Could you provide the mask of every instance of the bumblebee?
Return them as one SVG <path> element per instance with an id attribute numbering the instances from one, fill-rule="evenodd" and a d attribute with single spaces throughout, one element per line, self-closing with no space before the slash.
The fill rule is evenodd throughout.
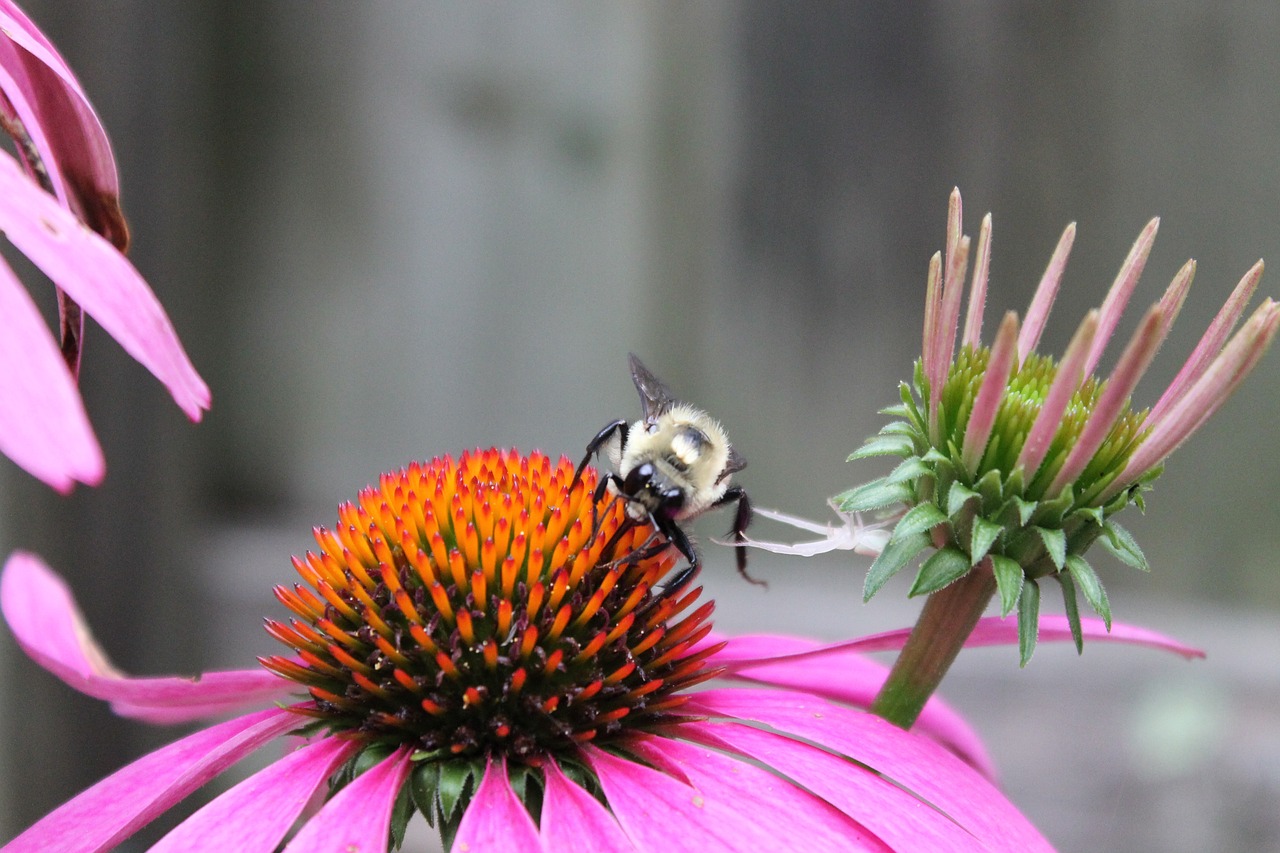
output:
<path id="1" fill-rule="evenodd" d="M 632 353 L 629 357 L 632 378 L 641 400 L 643 417 L 633 423 L 621 419 L 610 422 L 588 443 L 585 456 L 575 472 L 575 482 L 592 457 L 604 449 L 614 470 L 600 480 L 597 500 L 606 488 L 626 501 L 628 517 L 637 522 L 649 520 L 690 563 L 665 588 L 676 591 L 700 571 L 700 556 L 680 524 L 709 510 L 737 502 L 730 535 L 737 544 L 743 542 L 754 512 L 744 489 L 731 484 L 731 476 L 746 467 L 746 460 L 732 447 L 722 426 L 706 412 L 676 399 L 666 386 Z M 764 585 L 746 573 L 746 548 L 737 547 L 737 571 L 750 582 Z"/>

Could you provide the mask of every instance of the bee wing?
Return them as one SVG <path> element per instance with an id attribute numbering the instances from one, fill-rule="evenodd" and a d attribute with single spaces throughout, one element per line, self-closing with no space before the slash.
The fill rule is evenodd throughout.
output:
<path id="1" fill-rule="evenodd" d="M 653 423 L 678 401 L 664 383 L 648 370 L 634 354 L 629 354 L 630 369 L 635 386 L 640 396 L 646 422 Z"/>
<path id="2" fill-rule="evenodd" d="M 723 481 L 727 477 L 732 474 L 743 469 L 747 466 L 747 460 L 734 447 L 729 446 L 728 457 L 725 467 L 717 479 L 717 482 Z"/>

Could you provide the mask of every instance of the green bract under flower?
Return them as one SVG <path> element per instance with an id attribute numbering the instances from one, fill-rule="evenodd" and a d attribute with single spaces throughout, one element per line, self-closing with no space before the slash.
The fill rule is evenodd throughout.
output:
<path id="1" fill-rule="evenodd" d="M 1275 304 L 1268 299 L 1230 342 L 1226 338 L 1261 276 L 1261 262 L 1248 272 L 1175 381 L 1151 411 L 1131 408 L 1131 393 L 1172 324 L 1192 278 L 1195 264 L 1187 263 L 1161 300 L 1147 313 L 1108 379 L 1092 373 L 1140 274 L 1155 235 L 1156 220 L 1140 236 L 1101 309 L 1088 314 L 1060 361 L 1034 351 L 1059 283 L 1075 230 L 1068 227 L 1023 324 L 1007 313 L 991 346 L 979 341 L 990 241 L 990 218 L 984 219 L 964 335 L 956 352 L 961 289 L 966 276 L 969 240 L 959 234 L 960 200 L 952 197 L 946 260 L 937 254 L 931 263 L 923 351 L 911 383 L 900 386 L 902 404 L 884 411 L 896 418 L 849 459 L 888 455 L 904 458 L 891 474 L 837 496 L 837 508 L 845 514 L 904 507 L 888 542 L 868 573 L 864 595 L 869 599 L 893 575 L 928 550 L 911 586 L 910 595 L 932 594 L 976 570 L 992 574 L 1004 614 L 1018 609 L 1023 664 L 1031 657 L 1036 640 L 1041 579 L 1058 581 L 1078 648 L 1081 644 L 1078 595 L 1110 624 L 1110 609 L 1104 587 L 1083 555 L 1096 540 L 1127 564 L 1147 570 L 1140 547 L 1112 517 L 1130 504 L 1142 505 L 1142 494 L 1161 471 L 1164 458 L 1219 406 L 1255 364 L 1271 341 L 1280 318 Z"/>

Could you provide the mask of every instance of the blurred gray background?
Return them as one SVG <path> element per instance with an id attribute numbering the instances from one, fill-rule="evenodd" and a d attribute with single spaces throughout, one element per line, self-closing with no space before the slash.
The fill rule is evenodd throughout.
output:
<path id="1" fill-rule="evenodd" d="M 1080 232 L 1045 347 L 1059 352 L 1084 310 L 1099 302 L 1133 239 L 1152 214 L 1164 218 L 1136 303 L 1152 302 L 1188 256 L 1200 262 L 1189 304 L 1137 398 L 1152 403 L 1238 278 L 1260 256 L 1280 262 L 1280 8 L 1258 3 L 597 3 L 29 2 L 24 4 L 75 67 L 116 144 L 135 261 L 158 293 L 215 396 L 203 425 L 188 424 L 161 388 L 91 323 L 81 386 L 110 467 L 106 483 L 61 500 L 2 461 L 3 549 L 33 548 L 69 578 L 100 638 L 122 669 L 145 674 L 246 666 L 275 647 L 259 626 L 310 532 L 381 471 L 436 454 L 495 444 L 576 455 L 605 421 L 638 414 L 625 356 L 634 350 L 677 391 L 717 414 L 751 464 L 740 480 L 759 505 L 825 518 L 824 497 L 883 472 L 873 463 L 843 464 L 845 455 L 879 427 L 918 350 L 926 260 L 942 244 L 948 191 L 962 187 L 969 234 L 989 209 L 995 221 L 990 312 L 1025 306 L 1063 226 L 1076 219 Z M 1009 648 L 967 654 L 943 687 L 989 740 L 1010 795 L 1062 850 L 1280 850 L 1280 526 L 1275 427 L 1280 388 L 1274 353 L 1232 402 L 1173 459 L 1142 516 L 1127 519 L 1155 568 L 1149 577 L 1097 558 L 1118 618 L 1169 631 L 1210 651 L 1204 663 L 1091 644 L 1084 655 L 1044 647 L 1024 672 Z M 0 699 L 0 837 L 7 838 L 60 801 L 175 734 L 119 720 L 29 664 L 6 637 Z M 740 582 L 727 551 L 708 542 L 728 521 L 720 516 L 698 524 L 722 628 L 846 636 L 910 623 L 916 608 L 897 583 L 864 608 L 859 595 L 866 559 L 754 559 L 768 592 Z M 792 533 L 761 522 L 758 535 L 786 539 Z"/>

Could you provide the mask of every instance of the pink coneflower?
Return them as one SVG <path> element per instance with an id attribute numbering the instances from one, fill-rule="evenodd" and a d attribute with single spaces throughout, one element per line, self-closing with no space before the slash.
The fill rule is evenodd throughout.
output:
<path id="1" fill-rule="evenodd" d="M 76 387 L 83 322 L 81 310 L 94 317 L 121 346 L 165 384 L 181 408 L 195 421 L 209 404 L 209 391 L 190 363 L 161 305 L 136 269 L 122 255 L 129 239 L 118 201 L 119 188 L 114 159 L 104 131 L 74 74 L 43 34 L 10 0 L 0 0 L 0 126 L 13 139 L 20 159 L 0 151 L 0 231 L 57 285 L 62 329 L 61 349 L 53 340 L 32 299 L 7 263 L 0 257 L 0 315 L 5 325 L 0 351 L 0 450 L 30 473 L 63 492 L 77 482 L 98 483 L 105 465 Z"/>
<path id="2" fill-rule="evenodd" d="M 317 529 L 318 551 L 293 561 L 305 583 L 276 589 L 292 618 L 266 624 L 289 653 L 264 659 L 266 670 L 209 673 L 198 679 L 122 677 L 94 645 L 63 583 L 33 556 L 17 553 L 5 567 L 0 602 L 21 646 L 36 660 L 80 691 L 111 701 L 116 712 L 161 723 L 195 719 L 305 689 L 306 698 L 220 723 L 146 756 L 53 811 L 4 850 L 108 850 L 245 755 L 280 737 L 297 736 L 297 749 L 217 798 L 173 830 L 155 850 L 275 851 L 319 790 L 329 789 L 327 803 L 304 820 L 286 850 L 383 850 L 398 843 L 414 810 L 426 814 L 455 850 L 753 850 L 801 839 L 809 850 L 1040 850 L 1048 844 L 992 784 L 981 743 L 955 714 L 935 700 L 909 734 L 862 710 L 885 677 L 885 669 L 853 653 L 900 647 L 905 631 L 825 650 L 793 637 L 709 637 L 711 603 L 697 604 L 700 589 L 659 587 L 676 563 L 675 551 L 628 517 L 612 496 L 593 504 L 594 470 L 574 486 L 572 462 L 491 450 L 437 459 L 389 474 L 341 509 L 335 530 Z M 1195 654 L 1159 636 L 1121 629 L 1116 638 Z M 992 621 L 975 640 L 1008 643 L 1016 632 Z M 769 686 L 727 688 L 730 678 Z"/>

